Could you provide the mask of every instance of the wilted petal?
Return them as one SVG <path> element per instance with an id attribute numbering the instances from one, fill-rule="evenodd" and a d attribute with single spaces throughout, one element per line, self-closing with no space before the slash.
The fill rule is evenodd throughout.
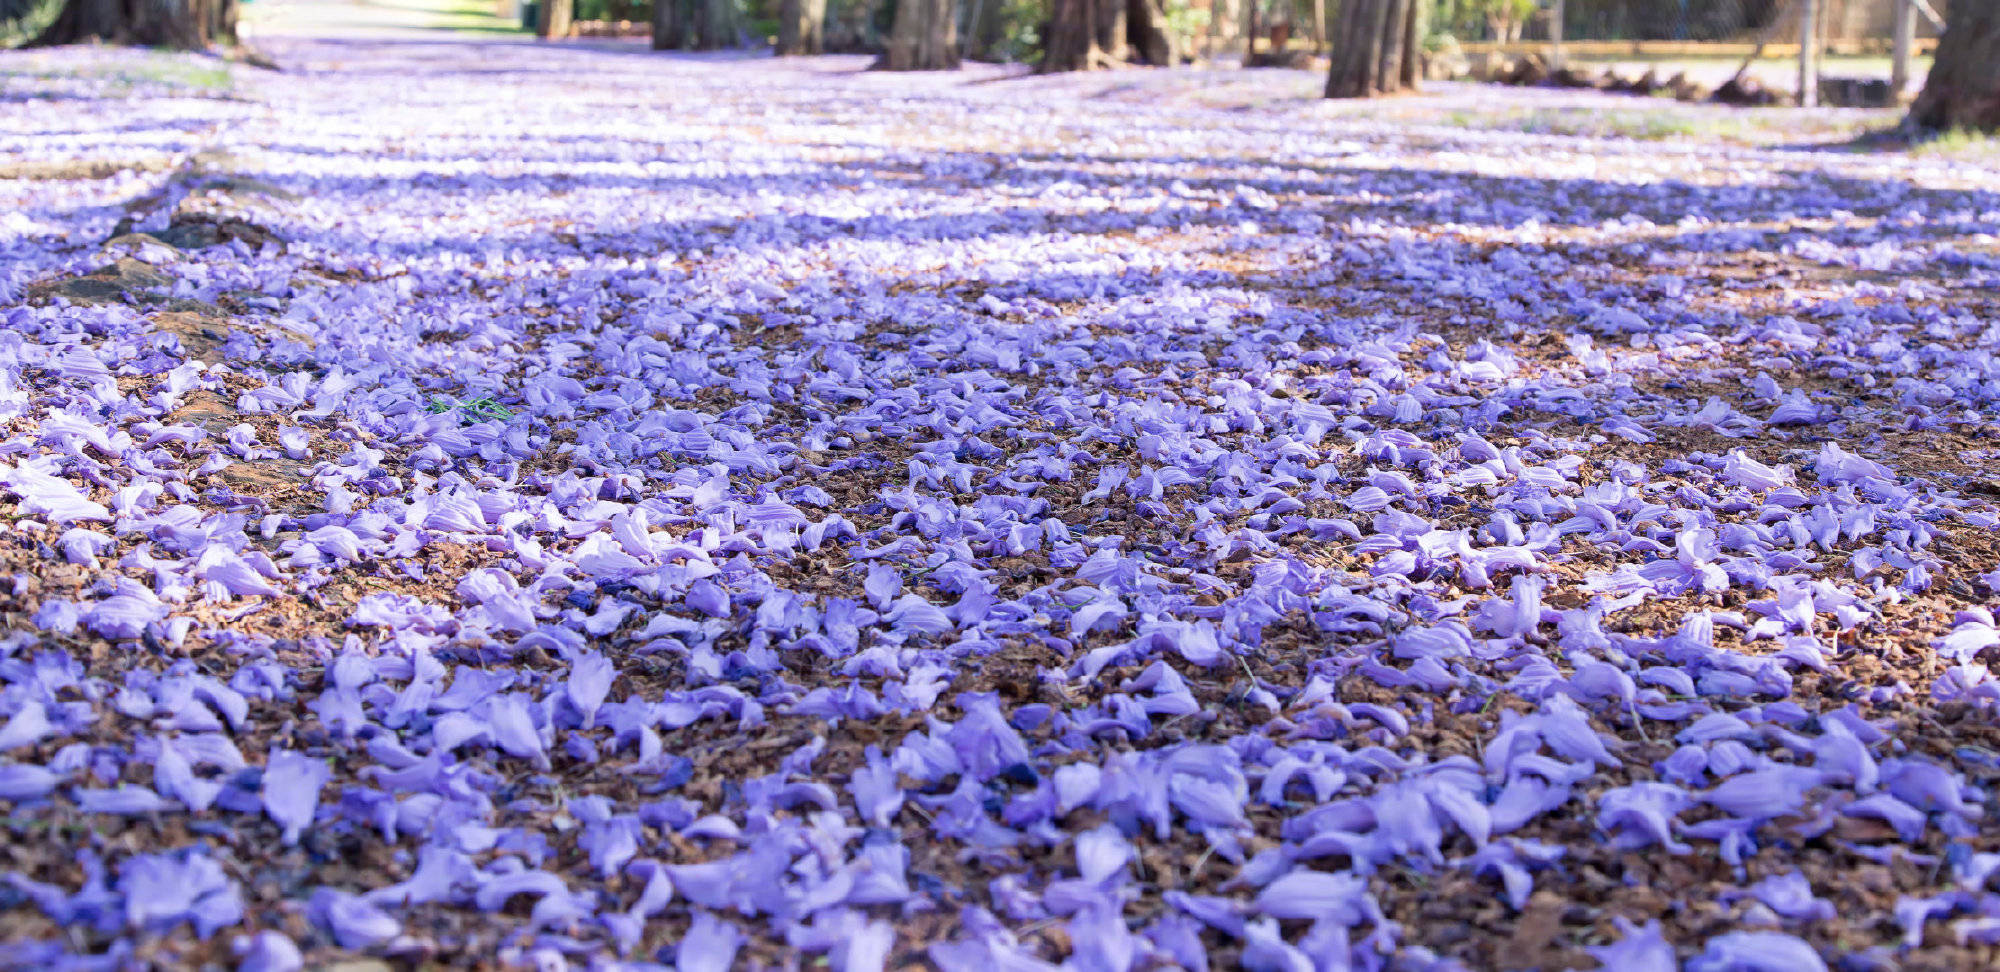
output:
<path id="1" fill-rule="evenodd" d="M 1279 919 L 1330 920 L 1349 927 L 1358 924 L 1374 909 L 1364 879 L 1348 873 L 1332 873 L 1300 869 L 1292 871 L 1267 885 L 1257 896 L 1256 905 L 1262 913 Z"/>
<path id="2" fill-rule="evenodd" d="M 1612 918 L 1622 937 L 1612 944 L 1603 946 L 1586 946 L 1585 951 L 1598 961 L 1606 972 L 1676 972 L 1678 967 L 1674 947 L 1664 939 L 1658 920 L 1650 921 L 1643 927 L 1636 926 L 1619 915 Z"/>
<path id="3" fill-rule="evenodd" d="M 289 750 L 273 750 L 268 758 L 263 777 L 263 802 L 266 812 L 282 829 L 282 840 L 288 846 L 296 844 L 303 830 L 312 824 L 318 805 L 320 789 L 331 779 L 332 771 L 326 762 Z"/>
<path id="4" fill-rule="evenodd" d="M 1688 963 L 1688 972 L 1827 972 L 1826 964 L 1809 944 L 1793 936 L 1777 932 L 1730 932 L 1709 939 L 1702 954 Z"/>
<path id="5" fill-rule="evenodd" d="M 309 910 L 323 929 L 332 936 L 341 948 L 356 951 L 365 950 L 402 934 L 402 925 L 395 918 L 356 895 L 330 888 L 321 888 L 314 892 L 310 900 Z"/>
<path id="6" fill-rule="evenodd" d="M 707 912 L 698 912 L 675 951 L 676 968 L 685 972 L 729 972 L 744 941 L 743 933 L 733 924 L 718 918 Z"/>
<path id="7" fill-rule="evenodd" d="M 299 948 L 287 937 L 277 931 L 265 930 L 236 940 L 234 950 L 238 960 L 237 972 L 297 972 L 305 966 Z"/>

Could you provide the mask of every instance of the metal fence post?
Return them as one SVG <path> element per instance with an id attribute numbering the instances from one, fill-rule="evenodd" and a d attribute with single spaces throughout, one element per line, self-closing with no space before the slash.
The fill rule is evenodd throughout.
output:
<path id="1" fill-rule="evenodd" d="M 1800 38 L 1798 106 L 1803 107 L 1816 107 L 1818 103 L 1818 0 L 1802 0 L 1800 7 Z"/>
<path id="2" fill-rule="evenodd" d="M 1893 24 L 1893 52 L 1891 86 L 1892 96 L 1897 99 L 1902 98 L 1910 79 L 1910 66 L 1913 46 L 1916 9 L 1911 0 L 1896 0 Z"/>
<path id="3" fill-rule="evenodd" d="M 1551 43 L 1550 54 L 1550 66 L 1552 70 L 1561 69 L 1564 65 L 1563 37 L 1564 25 L 1565 0 L 1554 0 L 1550 16 L 1549 34 Z"/>

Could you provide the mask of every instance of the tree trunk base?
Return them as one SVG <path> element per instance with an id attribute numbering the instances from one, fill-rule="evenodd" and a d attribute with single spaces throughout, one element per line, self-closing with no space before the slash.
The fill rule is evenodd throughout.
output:
<path id="1" fill-rule="evenodd" d="M 1334 34 L 1339 40 L 1332 48 L 1325 94 L 1327 98 L 1351 98 L 1372 97 L 1414 91 L 1417 87 L 1420 57 L 1421 20 L 1424 4 L 1410 0 L 1347 0 L 1343 3 L 1341 26 Z"/>
<path id="2" fill-rule="evenodd" d="M 1953 3 L 1945 31 L 1938 44 L 1933 65 L 1922 89 L 1904 122 L 1907 129 L 1938 131 L 1961 128 L 2000 132 L 2000 7 L 1989 1 Z"/>
<path id="3" fill-rule="evenodd" d="M 164 48 L 174 50 L 205 51 L 212 45 L 234 45 L 236 41 L 237 0 L 67 0 L 54 21 L 24 46 L 47 47 L 96 42 Z"/>
<path id="4" fill-rule="evenodd" d="M 954 70 L 962 65 L 956 28 L 958 14 L 956 0 L 899 0 L 890 37 L 886 40 L 884 53 L 874 66 L 878 69 L 900 71 L 923 70 Z"/>
<path id="5" fill-rule="evenodd" d="M 1142 64 L 1164 66 L 1173 64 L 1181 57 L 1171 34 L 1165 29 L 1165 7 L 1162 0 L 1056 0 L 1052 7 L 1043 59 L 1036 65 L 1036 74 L 1123 68 Z"/>

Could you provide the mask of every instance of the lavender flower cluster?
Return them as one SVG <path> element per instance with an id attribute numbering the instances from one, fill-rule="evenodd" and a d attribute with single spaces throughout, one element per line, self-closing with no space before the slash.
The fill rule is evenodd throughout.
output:
<path id="1" fill-rule="evenodd" d="M 283 972 L 349 955 L 572 968 L 905 967 L 975 970 L 1608 968 L 1635 972 L 1947 967 L 1992 958 L 2000 932 L 1994 595 L 2000 591 L 1994 458 L 2000 174 L 1924 159 L 1453 131 L 1275 99 L 1248 112 L 1189 102 L 1182 73 L 1051 79 L 863 76 L 856 61 L 669 58 L 630 51 L 347 42 L 283 46 L 284 75 L 237 74 L 230 91 L 78 80 L 134 52 L 58 52 L 0 87 L 0 794 L 7 966 L 84 969 L 207 964 Z"/>

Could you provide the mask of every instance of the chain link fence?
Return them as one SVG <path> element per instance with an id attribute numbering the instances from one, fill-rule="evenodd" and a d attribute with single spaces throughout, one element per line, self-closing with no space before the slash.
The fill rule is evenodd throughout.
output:
<path id="1" fill-rule="evenodd" d="M 1560 16 L 1562 37 L 1566 42 L 1709 43 L 1754 43 L 1767 37 L 1797 44 L 1804 0 L 1561 0 L 1436 0 L 1435 29 L 1453 36 L 1462 43 L 1515 43 L 1553 40 L 1555 20 Z M 1900 0 L 1815 0 L 1820 39 L 1830 50 L 1886 53 L 1893 38 Z M 1925 11 L 1941 20 L 1951 4 L 1949 0 L 1930 0 L 1916 5 L 1917 35 L 1934 39 L 1939 31 Z"/>
<path id="2" fill-rule="evenodd" d="M 1433 30 L 1435 44 L 1473 59 L 1475 76 L 1481 58 L 1536 57 L 1576 71 L 1634 71 L 1679 76 L 1712 88 L 1736 79 L 1805 103 L 1888 104 L 1910 95 L 1912 85 L 1920 83 L 1951 4 L 1946 0 L 1436 0 Z M 1804 27 L 1809 15 L 1815 27 L 1809 44 Z M 1962 4 L 1996 0 L 1956 0 Z"/>

